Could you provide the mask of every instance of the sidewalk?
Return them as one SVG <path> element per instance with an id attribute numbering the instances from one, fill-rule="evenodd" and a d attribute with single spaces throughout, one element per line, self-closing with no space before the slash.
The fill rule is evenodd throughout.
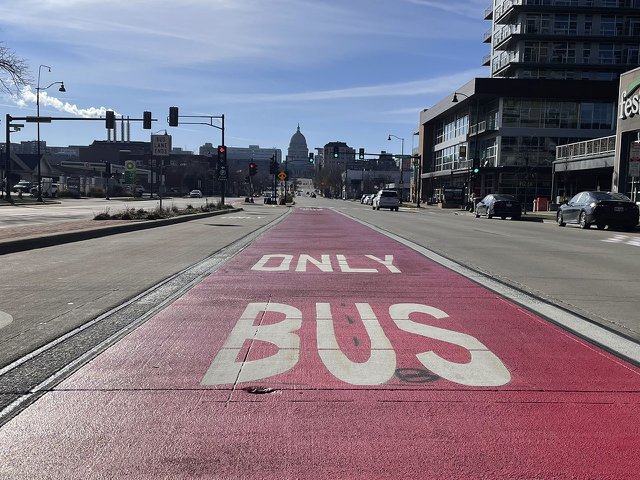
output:
<path id="1" fill-rule="evenodd" d="M 0 255 L 95 238 L 110 235 L 158 227 L 229 213 L 240 212 L 243 208 L 232 208 L 232 209 L 178 216 L 164 219 L 154 220 L 83 220 L 12 227 L 0 228 Z"/>

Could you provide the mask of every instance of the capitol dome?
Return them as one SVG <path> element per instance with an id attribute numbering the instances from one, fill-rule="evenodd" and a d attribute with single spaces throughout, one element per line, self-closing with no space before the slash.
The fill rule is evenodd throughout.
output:
<path id="1" fill-rule="evenodd" d="M 307 162 L 308 154 L 308 148 L 305 136 L 300 132 L 300 127 L 298 124 L 297 130 L 291 138 L 288 150 L 288 156 L 290 160 L 295 161 L 302 161 Z"/>
<path id="2" fill-rule="evenodd" d="M 299 124 L 297 130 L 291 138 L 289 146 L 289 149 L 295 148 L 298 149 L 302 148 L 307 150 L 307 145 L 305 136 L 301 133 Z"/>

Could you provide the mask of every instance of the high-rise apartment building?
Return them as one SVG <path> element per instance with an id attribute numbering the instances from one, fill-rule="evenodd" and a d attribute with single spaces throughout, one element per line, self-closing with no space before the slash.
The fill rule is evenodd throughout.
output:
<path id="1" fill-rule="evenodd" d="M 460 87 L 438 103 L 420 113 L 420 152 L 422 159 L 422 191 L 426 197 L 435 197 L 447 187 L 457 188 L 477 197 L 496 192 L 513 194 L 525 204 L 535 197 L 554 198 L 586 189 L 611 189 L 613 177 L 613 158 L 582 163 L 554 184 L 552 168 L 558 146 L 614 135 L 616 130 L 617 86 L 620 75 L 640 66 L 640 0 L 489 0 L 493 2 L 483 17 L 491 22 L 491 30 L 485 34 L 484 41 L 491 44 L 491 52 L 482 62 L 490 68 L 491 78 L 477 78 Z M 478 174 L 471 175 L 473 160 L 482 165 Z"/>
<path id="2" fill-rule="evenodd" d="M 491 53 L 483 59 L 483 64 L 491 68 L 491 77 L 568 79 L 583 80 L 617 80 L 620 74 L 640 66 L 640 0 L 493 0 L 493 5 L 485 11 L 485 19 L 491 21 L 492 28 L 484 35 L 484 41 L 491 44 Z"/>

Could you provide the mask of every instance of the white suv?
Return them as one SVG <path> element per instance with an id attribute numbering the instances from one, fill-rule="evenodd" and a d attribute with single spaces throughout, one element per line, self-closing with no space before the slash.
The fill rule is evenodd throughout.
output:
<path id="1" fill-rule="evenodd" d="M 372 205 L 373 209 L 378 210 L 381 208 L 388 208 L 392 210 L 398 211 L 400 203 L 398 195 L 395 190 L 380 190 L 374 197 L 372 201 Z"/>

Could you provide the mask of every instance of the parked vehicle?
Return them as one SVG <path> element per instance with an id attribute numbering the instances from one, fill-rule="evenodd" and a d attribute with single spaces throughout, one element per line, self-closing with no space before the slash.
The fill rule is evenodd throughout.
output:
<path id="1" fill-rule="evenodd" d="M 598 229 L 603 229 L 607 226 L 628 229 L 633 229 L 639 222 L 639 207 L 627 197 L 621 193 L 594 191 L 583 191 L 571 198 L 568 203 L 560 205 L 557 214 L 557 222 L 559 226 L 564 226 L 568 223 L 578 224 L 582 229 L 587 229 L 594 223 Z"/>
<path id="2" fill-rule="evenodd" d="M 521 219 L 522 207 L 520 202 L 513 196 L 505 194 L 488 194 L 481 201 L 476 204 L 475 209 L 475 215 L 478 219 L 481 215 L 485 215 L 490 219 L 496 216 L 505 219 L 509 217 L 513 220 L 517 220 Z"/>
<path id="3" fill-rule="evenodd" d="M 29 181 L 23 180 L 21 180 L 11 188 L 12 192 L 19 193 L 25 193 L 30 192 L 31 188 L 33 187 L 33 183 Z"/>
<path id="4" fill-rule="evenodd" d="M 41 180 L 41 193 L 42 197 L 57 197 L 59 190 L 59 184 L 53 181 L 53 179 L 49 177 L 43 177 Z M 38 183 L 33 183 L 29 191 L 32 197 L 38 197 Z"/>
<path id="5" fill-rule="evenodd" d="M 189 197 L 192 198 L 202 198 L 203 196 L 201 190 L 195 189 L 189 193 Z"/>
<path id="6" fill-rule="evenodd" d="M 372 208 L 376 210 L 380 210 L 380 208 L 388 208 L 392 210 L 398 211 L 400 203 L 399 199 L 398 194 L 395 190 L 381 190 L 373 197 L 372 204 Z"/>
<path id="7" fill-rule="evenodd" d="M 50 197 L 54 198 L 58 195 L 59 187 L 59 183 L 45 182 L 43 181 L 41 188 L 41 195 L 44 197 Z M 35 198 L 38 194 L 38 189 L 37 184 L 30 189 L 30 195 Z"/>
<path id="8" fill-rule="evenodd" d="M 371 205 L 371 202 L 375 194 L 364 194 L 361 199 L 361 203 L 367 205 Z"/>

